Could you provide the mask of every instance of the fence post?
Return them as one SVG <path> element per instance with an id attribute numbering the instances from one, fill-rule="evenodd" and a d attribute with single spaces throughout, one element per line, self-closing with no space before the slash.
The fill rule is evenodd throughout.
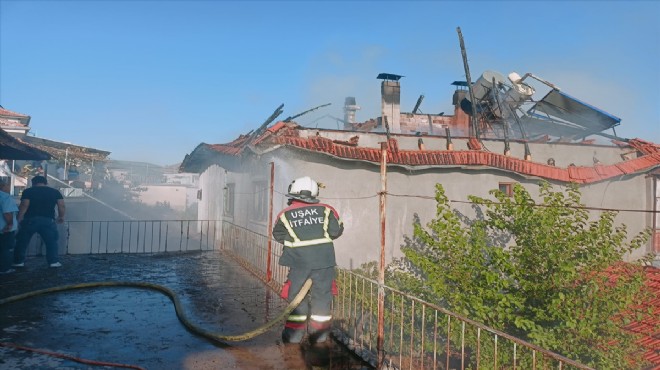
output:
<path id="1" fill-rule="evenodd" d="M 271 233 L 273 221 L 273 205 L 274 183 L 274 162 L 270 162 L 270 186 L 269 201 L 268 222 L 268 226 L 267 233 L 268 237 L 267 246 L 267 268 L 266 281 L 269 282 L 272 280 L 271 255 L 272 253 L 272 233 Z"/>

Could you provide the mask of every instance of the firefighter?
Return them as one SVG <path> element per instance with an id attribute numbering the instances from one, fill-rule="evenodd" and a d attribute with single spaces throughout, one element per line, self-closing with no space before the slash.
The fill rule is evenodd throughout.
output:
<path id="1" fill-rule="evenodd" d="M 288 316 L 282 335 L 283 343 L 300 343 L 308 331 L 311 342 L 320 343 L 327 340 L 332 318 L 331 313 L 332 294 L 336 294 L 335 275 L 335 254 L 333 240 L 342 235 L 344 227 L 336 210 L 330 206 L 319 202 L 317 198 L 319 191 L 319 183 L 306 176 L 294 180 L 288 187 L 288 207 L 279 214 L 272 231 L 273 237 L 285 246 L 278 264 L 289 267 L 289 272 L 282 291 L 282 297 L 290 301 L 297 295 L 307 279 L 311 278 L 313 282 L 310 293 L 300 305 Z"/>

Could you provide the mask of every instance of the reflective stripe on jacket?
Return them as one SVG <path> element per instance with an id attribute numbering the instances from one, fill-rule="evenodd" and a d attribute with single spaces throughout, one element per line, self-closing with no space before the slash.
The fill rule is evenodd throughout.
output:
<path id="1" fill-rule="evenodd" d="M 335 266 L 335 261 L 333 240 L 339 237 L 343 232 L 343 225 L 336 210 L 330 206 L 322 203 L 310 204 L 299 201 L 294 201 L 291 205 L 280 213 L 277 218 L 272 232 L 274 239 L 284 245 L 283 255 L 280 259 L 280 264 L 287 266 L 306 266 L 316 268 Z"/>

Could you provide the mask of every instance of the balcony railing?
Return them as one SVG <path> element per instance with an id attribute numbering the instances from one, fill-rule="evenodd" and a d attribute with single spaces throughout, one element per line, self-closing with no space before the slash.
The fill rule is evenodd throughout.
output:
<path id="1" fill-rule="evenodd" d="M 392 288 L 384 286 L 384 328 L 378 328 L 379 284 L 375 281 L 344 269 L 338 269 L 337 280 L 339 291 L 333 302 L 333 334 L 357 354 L 375 367 L 394 369 L 532 369 L 592 369 L 574 361 L 502 332 L 488 327 Z M 72 221 L 62 226 L 61 252 L 70 254 L 147 253 L 221 249 L 230 255 L 240 264 L 275 289 L 279 289 L 287 278 L 288 268 L 278 265 L 283 246 L 269 237 L 226 221 L 206 220 L 182 220 L 174 221 L 155 220 L 151 221 Z M 43 254 L 43 246 L 37 240 L 33 245 L 31 254 Z M 377 348 L 379 332 L 384 333 L 383 348 Z M 381 365 L 377 355 L 381 351 Z"/>
<path id="2" fill-rule="evenodd" d="M 526 369 L 592 369 L 574 361 L 497 330 L 493 329 L 392 288 L 385 287 L 384 361 L 380 368 L 403 369 Z M 335 336 L 371 365 L 377 367 L 377 329 L 378 283 L 348 270 L 338 269 L 337 279 L 339 294 L 333 301 L 334 332 Z M 272 285 L 280 287 L 286 279 L 287 269 L 277 264 L 282 251 L 282 245 L 262 235 L 228 222 L 223 222 L 221 248 L 231 253 L 244 266 Z"/>
<path id="3" fill-rule="evenodd" d="M 69 221 L 62 225 L 58 225 L 60 236 L 59 240 L 60 254 L 96 254 L 119 253 L 154 253 L 165 252 L 211 250 L 215 248 L 215 241 L 219 239 L 219 235 L 221 222 L 213 220 L 136 220 L 131 221 Z M 39 235 L 35 234 L 28 248 L 28 255 L 40 255 L 45 254 L 45 247 Z"/>

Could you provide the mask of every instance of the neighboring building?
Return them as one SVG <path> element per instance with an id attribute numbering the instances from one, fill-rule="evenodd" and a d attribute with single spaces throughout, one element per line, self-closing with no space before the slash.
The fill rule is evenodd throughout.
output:
<path id="1" fill-rule="evenodd" d="M 52 181 L 52 184 L 58 187 L 70 187 L 88 190 L 97 189 L 107 178 L 106 161 L 111 152 L 93 148 L 27 135 L 22 140 L 50 154 L 51 160 L 43 162 L 26 162 L 17 164 L 23 166 L 22 175 L 28 177 L 34 176 L 36 167 L 42 166 L 44 173 L 59 181 Z M 79 190 L 65 194 L 82 194 Z"/>
<path id="2" fill-rule="evenodd" d="M 166 173 L 164 175 L 166 184 L 176 184 L 197 187 L 199 180 L 199 174 L 193 173 L 171 173 L 173 174 Z"/>
<path id="3" fill-rule="evenodd" d="M 123 185 L 123 187 L 134 194 L 140 203 L 151 206 L 166 206 L 177 212 L 187 212 L 195 207 L 197 203 L 199 174 L 193 173 L 171 173 L 176 170 L 170 166 L 161 166 L 143 162 L 111 160 L 108 164 L 108 170 L 111 178 Z"/>
<path id="4" fill-rule="evenodd" d="M 5 128 L 9 130 L 13 127 L 22 127 L 24 121 L 26 126 L 29 121 L 29 116 L 20 115 L 4 109 L 0 106 L 0 161 L 2 161 L 0 168 L 0 176 L 10 178 L 12 195 L 18 195 L 25 187 L 26 179 L 16 174 L 17 162 L 28 160 L 33 161 L 42 161 L 50 159 L 51 155 L 35 146 L 11 135 Z"/>
<path id="5" fill-rule="evenodd" d="M 475 138 L 469 116 L 462 107 L 466 93 L 460 85 L 454 96 L 455 115 L 424 115 L 399 112 L 399 83 L 390 79 L 382 82 L 382 116 L 362 123 L 345 122 L 344 130 L 313 129 L 302 127 L 293 122 L 279 122 L 266 129 L 261 129 L 226 144 L 201 144 L 184 158 L 180 171 L 200 173 L 199 185 L 201 198 L 198 208 L 199 219 L 228 220 L 242 227 L 267 235 L 268 220 L 286 206 L 286 189 L 292 178 L 307 175 L 324 184 L 320 197 L 338 209 L 346 225 L 345 236 L 336 241 L 338 263 L 341 267 L 354 268 L 363 263 L 379 260 L 380 242 L 379 208 L 381 143 L 387 143 L 386 261 L 402 255 L 400 247 L 413 233 L 413 223 L 418 219 L 425 223 L 435 216 L 434 185 L 441 182 L 456 210 L 469 217 L 476 215 L 468 201 L 468 195 L 487 197 L 491 188 L 510 192 L 514 183 L 521 183 L 533 194 L 537 194 L 539 180 L 547 180 L 557 188 L 572 182 L 580 184 L 583 202 L 590 208 L 621 210 L 615 222 L 627 224 L 631 237 L 647 227 L 653 229 L 656 238 L 626 258 L 633 261 L 650 252 L 660 256 L 660 219 L 657 212 L 660 205 L 660 146 L 638 139 L 629 140 L 617 138 L 606 144 L 597 144 L 581 137 L 594 131 L 613 128 L 620 120 L 599 110 L 607 123 L 599 126 L 586 121 L 581 127 L 576 125 L 564 136 L 542 134 L 537 121 L 518 131 L 518 136 L 537 130 L 533 140 L 518 138 L 513 130 L 502 139 L 497 128 L 486 130 L 494 124 L 479 116 L 481 139 Z M 271 162 L 274 167 L 273 215 L 268 215 Z M 561 127 L 549 125 L 549 131 L 560 132 Z M 347 111 L 356 106 L 351 98 Z"/>
<path id="6" fill-rule="evenodd" d="M 15 161 L 18 160 L 47 160 L 51 158 L 50 154 L 33 145 L 27 143 L 20 139 L 14 137 L 1 128 L 0 130 L 0 159 Z"/>
<path id="7" fill-rule="evenodd" d="M 14 185 L 14 192 L 17 196 L 29 183 L 30 178 L 38 174 L 49 176 L 51 185 L 62 189 L 65 196 L 83 196 L 83 190 L 92 190 L 98 188 L 106 178 L 105 162 L 110 152 L 88 147 L 36 137 L 28 134 L 31 116 L 10 111 L 0 106 L 0 160 L 8 160 L 6 168 L 10 169 Z M 76 172 L 76 176 L 69 179 L 63 174 Z"/>
<path id="8" fill-rule="evenodd" d="M 108 170 L 111 178 L 129 187 L 133 187 L 148 184 L 162 184 L 164 181 L 164 174 L 168 172 L 168 169 L 161 166 L 150 163 L 144 162 L 117 160 L 110 160 L 107 165 Z"/>
<path id="9" fill-rule="evenodd" d="M 133 190 L 137 192 L 139 201 L 145 205 L 154 206 L 165 206 L 179 212 L 184 212 L 197 204 L 198 189 L 192 186 L 177 184 L 155 184 L 151 185 L 142 185 Z"/>
<path id="10" fill-rule="evenodd" d="M 26 135 L 30 129 L 29 125 L 31 117 L 27 115 L 15 112 L 5 109 L 0 105 L 0 129 L 2 129 L 8 133 L 19 138 L 20 138 Z"/>

